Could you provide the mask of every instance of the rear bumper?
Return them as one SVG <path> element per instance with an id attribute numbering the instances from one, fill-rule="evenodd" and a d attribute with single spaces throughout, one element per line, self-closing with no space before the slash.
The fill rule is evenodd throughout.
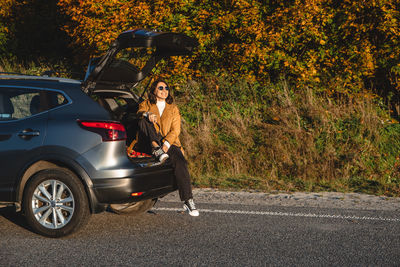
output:
<path id="1" fill-rule="evenodd" d="M 157 168 L 159 169 L 145 171 L 134 174 L 130 177 L 118 178 L 114 178 L 92 179 L 94 192 L 99 203 L 106 204 L 111 204 L 135 202 L 143 200 L 156 198 L 164 196 L 169 193 L 175 191 L 177 188 L 174 175 L 172 168 Z M 141 196 L 132 196 L 132 193 L 137 193 L 142 192 Z"/>

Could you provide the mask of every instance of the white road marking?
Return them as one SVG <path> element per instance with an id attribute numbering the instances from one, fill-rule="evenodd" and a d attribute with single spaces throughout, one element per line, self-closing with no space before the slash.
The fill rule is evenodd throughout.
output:
<path id="1" fill-rule="evenodd" d="M 230 210 L 223 210 L 203 209 L 199 209 L 199 213 L 214 213 L 233 214 L 256 215 L 278 216 L 299 217 L 323 218 L 341 219 L 362 220 L 384 221 L 395 222 L 400 222 L 400 218 L 371 217 L 363 216 L 364 217 L 356 216 L 341 215 L 323 214 L 301 213 L 283 212 L 279 212 L 257 211 L 252 211 Z M 178 212 L 180 211 L 184 211 L 183 209 L 173 208 L 163 208 L 153 208 L 153 210 L 158 211 L 174 211 Z"/>

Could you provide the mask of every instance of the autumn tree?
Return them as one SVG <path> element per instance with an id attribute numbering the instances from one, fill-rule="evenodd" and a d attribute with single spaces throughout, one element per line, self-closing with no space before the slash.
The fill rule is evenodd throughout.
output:
<path id="1" fill-rule="evenodd" d="M 6 40 L 17 40 L 15 53 L 42 53 L 57 52 L 57 40 L 67 40 L 75 53 L 77 62 L 82 65 L 86 64 L 91 56 L 100 55 L 122 31 L 134 28 L 143 28 L 165 31 L 181 32 L 198 39 L 200 44 L 193 56 L 184 58 L 177 57 L 163 64 L 163 72 L 168 74 L 185 78 L 198 77 L 205 73 L 221 74 L 226 73 L 234 77 L 264 83 L 285 77 L 299 87 L 304 85 L 329 92 L 353 93 L 368 90 L 389 98 L 394 104 L 399 101 L 400 89 L 400 25 L 400 4 L 395 0 L 382 0 L 344 1 L 322 0 L 302 1 L 222 0 L 224 1 L 200 0 L 148 0 L 89 0 L 85 1 L 71 0 L 51 0 L 47 7 L 40 1 L 5 0 L 0 3 L 0 47 L 5 45 Z M 60 34 L 61 29 L 68 34 L 69 40 Z M 42 27 L 43 23 L 51 27 Z M 45 12 L 52 15 L 46 17 Z"/>

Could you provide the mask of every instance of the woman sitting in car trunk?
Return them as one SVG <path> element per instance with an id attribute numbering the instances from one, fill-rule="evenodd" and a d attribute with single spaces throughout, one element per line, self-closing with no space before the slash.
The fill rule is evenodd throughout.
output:
<path id="1" fill-rule="evenodd" d="M 186 160 L 183 154 L 183 150 L 179 138 L 181 127 L 181 117 L 178 107 L 173 102 L 173 98 L 170 93 L 168 85 L 164 80 L 159 79 L 152 83 L 150 88 L 148 100 L 142 102 L 139 106 L 138 114 L 143 117 L 139 121 L 139 137 L 140 149 L 143 152 L 154 155 L 161 163 L 169 158 L 173 166 L 178 187 L 180 198 L 184 203 L 184 209 L 192 216 L 196 216 L 200 215 L 194 204 L 191 185 L 191 181 Z"/>

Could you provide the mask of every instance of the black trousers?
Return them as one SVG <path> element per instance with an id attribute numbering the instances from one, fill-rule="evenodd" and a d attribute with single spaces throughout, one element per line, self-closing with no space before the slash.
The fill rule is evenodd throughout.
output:
<path id="1" fill-rule="evenodd" d="M 192 191 L 190 175 L 188 169 L 188 165 L 186 160 L 180 148 L 172 144 L 167 152 L 173 168 L 179 192 L 180 198 L 183 201 L 193 198 Z M 140 148 L 138 147 L 138 151 L 150 154 L 152 149 L 151 143 L 154 141 L 160 146 L 163 144 L 161 142 L 163 137 L 156 130 L 153 123 L 149 122 L 145 117 L 138 122 L 139 130 L 139 139 L 138 144 L 140 144 Z"/>

